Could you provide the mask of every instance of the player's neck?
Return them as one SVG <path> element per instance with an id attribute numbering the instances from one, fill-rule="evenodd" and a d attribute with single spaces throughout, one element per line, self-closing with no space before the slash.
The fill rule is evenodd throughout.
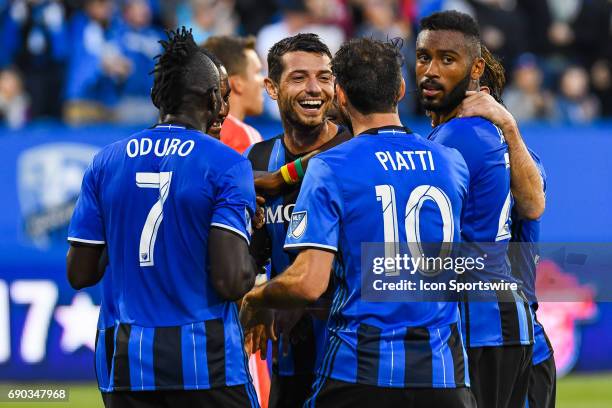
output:
<path id="1" fill-rule="evenodd" d="M 459 109 L 459 106 L 458 106 L 449 112 L 430 112 L 431 123 L 432 127 L 435 127 L 439 125 L 447 122 L 456 117 Z"/>
<path id="2" fill-rule="evenodd" d="M 161 118 L 161 122 L 164 123 L 181 124 L 201 131 L 206 133 L 206 121 L 201 121 L 191 115 L 187 114 L 166 114 Z"/>
<path id="3" fill-rule="evenodd" d="M 283 121 L 284 135 L 283 139 L 286 147 L 291 153 L 296 155 L 309 152 L 318 148 L 329 141 L 337 134 L 338 126 L 328 120 L 324 120 L 321 125 L 310 128 L 293 126 L 286 121 Z"/>
<path id="4" fill-rule="evenodd" d="M 232 98 L 232 96 L 230 93 L 230 99 L 229 103 L 230 107 L 229 114 L 233 116 L 235 118 L 241 121 L 244 121 L 245 116 L 246 116 L 244 107 L 242 103 L 241 104 L 242 101 L 237 98 Z"/>
<path id="5" fill-rule="evenodd" d="M 360 114 L 351 112 L 351 121 L 355 135 L 359 135 L 369 129 L 390 126 L 402 126 L 402 124 L 399 116 L 397 112 L 389 113 L 377 113 L 366 115 L 360 115 Z"/>

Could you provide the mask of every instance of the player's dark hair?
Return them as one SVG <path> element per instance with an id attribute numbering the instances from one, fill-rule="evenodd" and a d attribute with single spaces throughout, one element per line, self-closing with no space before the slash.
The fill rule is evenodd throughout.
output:
<path id="1" fill-rule="evenodd" d="M 183 27 L 179 30 L 167 32 L 168 40 L 160 40 L 163 50 L 162 54 L 157 56 L 154 71 L 154 82 L 151 92 L 152 103 L 165 114 L 175 114 L 180 107 L 185 95 L 198 93 L 202 95 L 219 87 L 219 80 L 217 71 L 214 67 L 213 63 L 199 48 L 195 42 L 191 32 Z"/>
<path id="2" fill-rule="evenodd" d="M 502 65 L 488 49 L 483 43 L 481 46 L 481 55 L 485 62 L 485 69 L 480 79 L 480 84 L 489 88 L 491 95 L 498 102 L 503 104 L 502 95 L 506 81 L 504 68 Z"/>
<path id="3" fill-rule="evenodd" d="M 211 36 L 204 42 L 203 47 L 213 53 L 222 63 L 225 67 L 229 75 L 243 75 L 246 73 L 247 59 L 245 52 L 248 50 L 255 50 L 255 37 L 251 36 L 246 37 L 230 36 Z"/>
<path id="4" fill-rule="evenodd" d="M 294 36 L 285 38 L 274 44 L 269 51 L 267 56 L 268 70 L 268 75 L 274 82 L 279 83 L 284 67 L 282 62 L 282 58 L 286 53 L 300 51 L 322 55 L 325 55 L 332 59 L 332 55 L 328 47 L 320 39 L 318 35 L 309 33 L 299 34 Z"/>
<path id="5" fill-rule="evenodd" d="M 428 30 L 433 31 L 439 31 L 443 30 L 454 31 L 462 33 L 468 42 L 470 52 L 473 58 L 480 57 L 480 31 L 477 22 L 470 15 L 454 10 L 433 13 L 429 16 L 422 19 L 420 23 L 420 31 Z"/>
<path id="6" fill-rule="evenodd" d="M 401 40 L 395 40 L 384 42 L 366 38 L 360 38 L 351 40 L 343 44 L 332 60 L 332 70 L 335 76 L 337 84 L 343 89 L 353 107 L 363 114 L 394 112 L 397 106 L 402 81 L 401 68 L 403 61 L 400 51 L 401 45 Z"/>
<path id="7" fill-rule="evenodd" d="M 227 69 L 220 59 L 212 52 L 208 49 L 204 47 L 200 47 L 200 49 L 213 63 L 217 68 L 218 69 L 220 69 L 220 67 L 223 67 Z"/>

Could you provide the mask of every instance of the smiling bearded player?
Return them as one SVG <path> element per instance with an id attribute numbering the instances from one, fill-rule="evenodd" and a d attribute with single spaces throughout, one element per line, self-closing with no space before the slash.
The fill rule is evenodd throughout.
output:
<path id="1" fill-rule="evenodd" d="M 273 172 L 281 169 L 287 182 L 294 184 L 283 189 L 284 195 L 272 197 L 266 196 L 266 226 L 255 233 L 252 242 L 252 251 L 261 264 L 271 258 L 271 277 L 281 274 L 293 260 L 283 249 L 284 242 L 292 211 L 300 189 L 300 180 L 305 169 L 301 159 L 316 150 L 324 150 L 351 138 L 351 133 L 326 119 L 334 97 L 334 81 L 330 65 L 332 56 L 327 46 L 314 34 L 299 34 L 281 40 L 270 49 L 268 56 L 269 77 L 265 79 L 265 88 L 271 98 L 277 101 L 283 125 L 283 134 L 253 145 L 246 153 L 255 171 Z M 288 322 L 281 329 L 280 348 L 288 353 L 279 353 L 274 363 L 269 407 L 301 407 L 310 392 L 314 377 L 315 363 L 323 344 L 325 332 L 325 320 L 318 319 L 311 312 L 278 312 L 275 320 Z M 300 339 L 289 344 L 289 337 Z M 291 325 L 299 319 L 292 331 Z"/>

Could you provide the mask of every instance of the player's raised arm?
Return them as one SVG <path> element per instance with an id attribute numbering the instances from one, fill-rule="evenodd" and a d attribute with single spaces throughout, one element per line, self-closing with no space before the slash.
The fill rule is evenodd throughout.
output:
<path id="1" fill-rule="evenodd" d="M 511 181 L 511 188 L 515 203 L 520 215 L 528 219 L 538 219 L 543 214 L 545 207 L 545 197 L 540 174 L 522 138 L 516 122 L 512 115 L 488 93 L 484 92 L 467 91 L 468 97 L 463 100 L 459 115 L 464 117 L 473 116 L 481 116 L 496 124 L 502 131 L 507 144 L 510 159 Z"/>

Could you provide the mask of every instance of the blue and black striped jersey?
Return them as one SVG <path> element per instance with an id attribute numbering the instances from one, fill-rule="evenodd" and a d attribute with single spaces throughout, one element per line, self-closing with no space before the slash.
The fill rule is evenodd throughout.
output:
<path id="1" fill-rule="evenodd" d="M 270 258 L 271 276 L 273 277 L 281 273 L 291 264 L 295 257 L 285 252 L 283 248 L 288 227 L 298 194 L 300 190 L 301 182 L 293 186 L 287 188 L 282 195 L 267 198 L 264 210 L 266 222 L 265 228 L 255 231 L 253 235 L 253 246 L 263 248 L 257 251 L 261 256 Z M 325 321 L 308 314 L 296 325 L 302 333 L 302 340 L 288 346 L 288 353 L 284 355 L 280 353 L 273 367 L 274 371 L 281 376 L 290 376 L 298 374 L 314 374 L 317 358 L 321 355 L 325 336 Z M 283 134 L 264 141 L 254 144 L 245 152 L 245 156 L 252 162 L 253 170 L 272 172 L 306 154 L 294 155 L 286 147 L 283 141 Z M 346 130 L 340 127 L 335 137 L 324 146 L 342 143 L 352 137 Z M 282 344 L 278 346 L 282 349 Z"/>
<path id="2" fill-rule="evenodd" d="M 226 229 L 250 241 L 250 219 L 256 206 L 250 162 L 208 135 L 180 126 L 166 124 L 142 131 L 107 147 L 97 154 L 86 171 L 69 230 L 69 241 L 107 245 L 109 264 L 102 281 L 103 295 L 96 350 L 96 368 L 100 390 L 105 392 L 125 390 L 201 389 L 250 383 L 236 304 L 222 299 L 208 279 L 208 237 L 211 227 Z"/>
<path id="3" fill-rule="evenodd" d="M 521 218 L 515 206 L 512 210 L 512 229 L 511 248 L 509 252 L 509 256 L 513 275 L 522 281 L 522 286 L 533 312 L 534 318 L 534 345 L 532 363 L 536 365 L 548 359 L 553 353 L 552 348 L 542 325 L 538 322 L 536 314 L 537 308 L 537 301 L 535 284 L 536 278 L 536 269 L 540 254 L 538 243 L 540 238 L 540 220 L 529 220 Z M 544 193 L 546 190 L 547 177 L 544 168 L 538 155 L 530 149 L 528 149 L 539 170 L 542 178 Z"/>
<path id="4" fill-rule="evenodd" d="M 285 250 L 296 251 L 311 248 L 335 252 L 340 266 L 334 273 L 333 287 L 334 291 L 324 355 L 317 371 L 318 377 L 313 387 L 315 396 L 328 377 L 341 381 L 385 387 L 405 388 L 416 387 L 454 388 L 469 385 L 465 350 L 462 341 L 457 302 L 407 301 L 365 301 L 361 280 L 374 271 L 361 265 L 364 243 L 385 243 L 395 227 L 397 232 L 393 237 L 406 237 L 415 230 L 424 243 L 458 242 L 460 238 L 460 216 L 467 194 L 468 172 L 465 162 L 457 151 L 429 141 L 402 127 L 391 126 L 368 131 L 311 159 L 293 214 L 285 245 Z M 403 155 L 402 165 L 390 165 L 391 159 Z M 412 216 L 405 222 L 404 207 Z"/>
<path id="5" fill-rule="evenodd" d="M 509 240 L 511 236 L 510 225 L 510 212 L 512 205 L 510 186 L 509 158 L 506 144 L 501 131 L 490 122 L 480 117 L 472 118 L 455 118 L 434 128 L 430 134 L 429 139 L 458 150 L 464 158 L 469 168 L 469 194 L 462 220 L 462 240 L 472 244 L 465 247 L 467 257 L 487 256 L 486 268 L 471 275 L 466 274 L 463 278 L 486 282 L 498 282 L 502 281 L 520 283 L 512 275 L 507 256 Z M 480 299 L 476 300 L 469 294 L 467 301 L 460 303 L 465 340 L 468 347 L 515 345 L 528 345 L 533 343 L 533 326 L 531 310 L 520 287 L 518 291 L 507 291 L 499 290 L 494 293 L 479 293 Z"/>

